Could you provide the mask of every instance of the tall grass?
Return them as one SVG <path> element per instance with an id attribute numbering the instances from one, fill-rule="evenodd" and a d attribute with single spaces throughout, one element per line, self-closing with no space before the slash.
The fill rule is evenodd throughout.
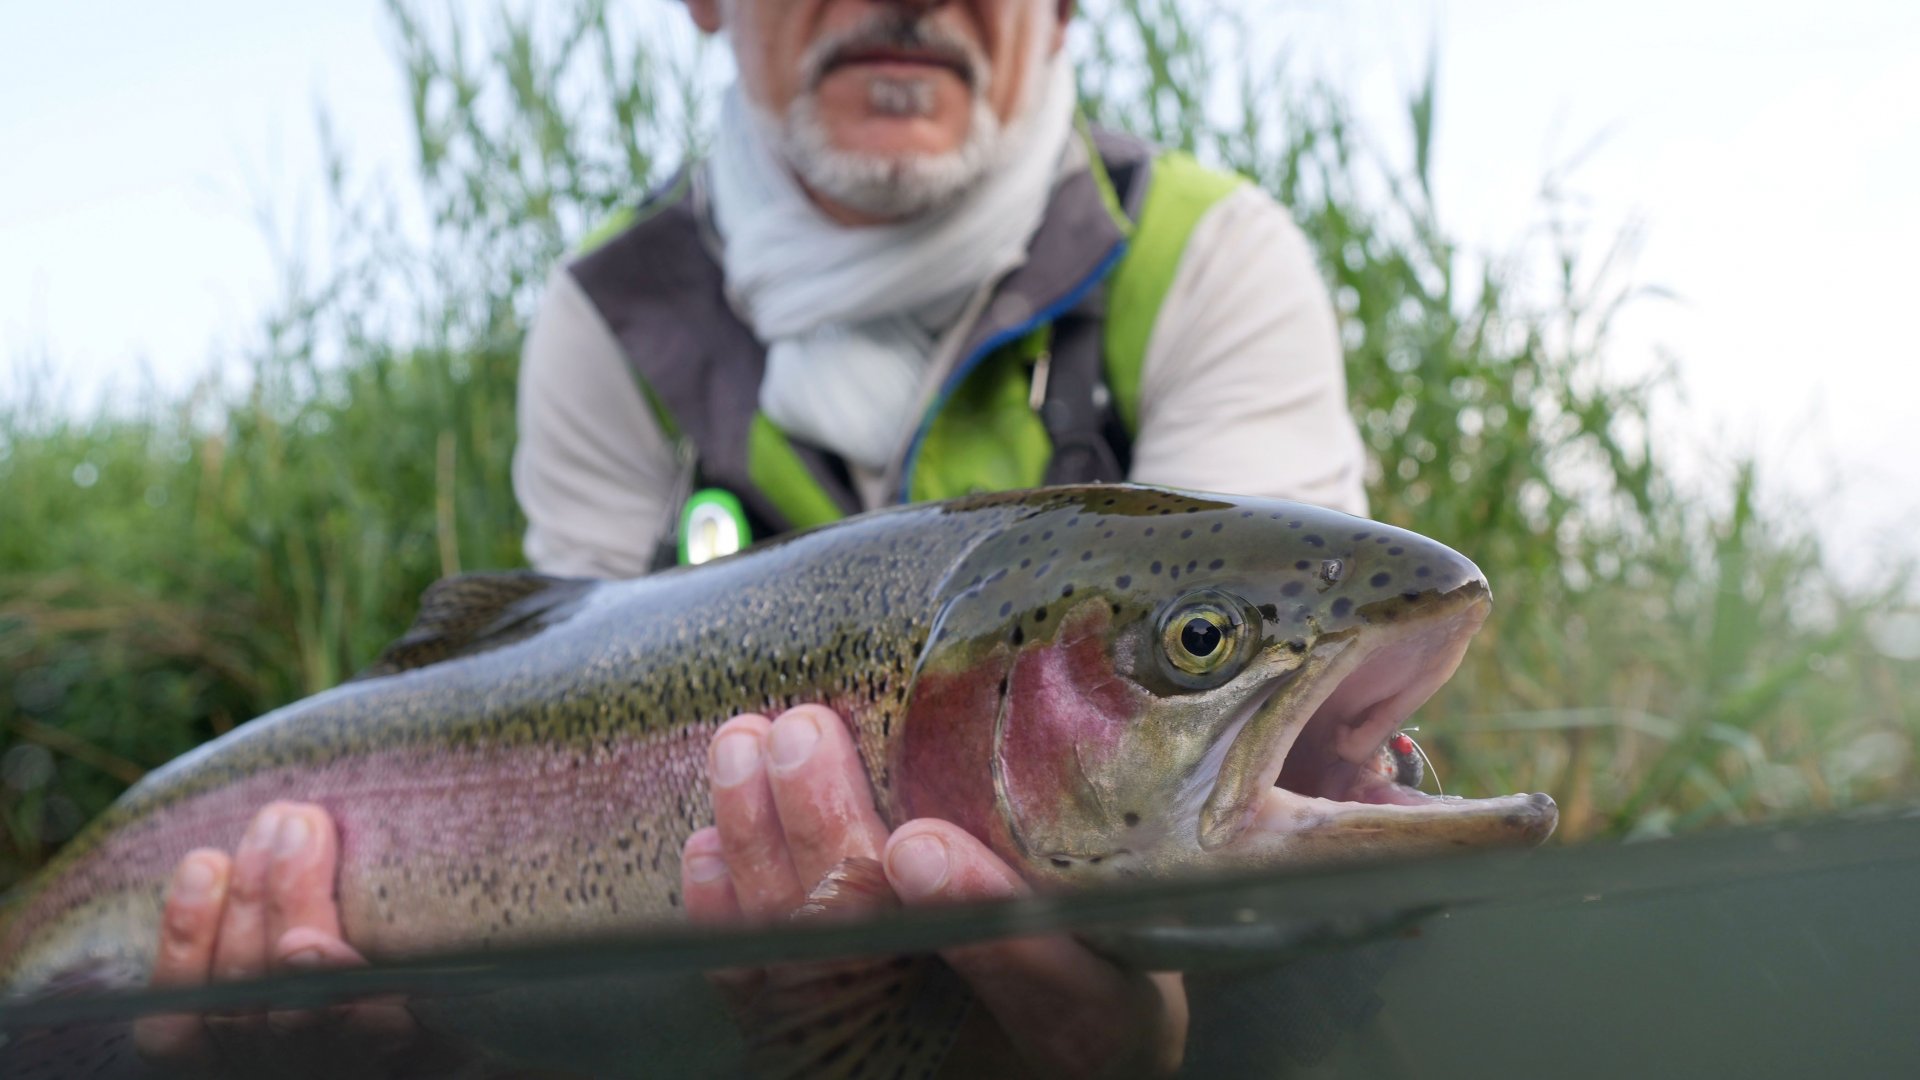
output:
<path id="1" fill-rule="evenodd" d="M 516 349 L 544 272 L 587 229 L 676 164 L 711 116 L 711 80 L 671 5 L 653 4 L 628 23 L 602 0 L 577 1 L 563 16 L 529 4 L 477 21 L 393 0 L 389 7 L 420 143 L 415 191 L 433 226 L 425 249 L 396 248 L 390 204 L 334 168 L 333 247 L 326 276 L 291 274 L 287 300 L 265 325 L 246 387 L 84 415 L 48 396 L 46 379 L 18 376 L 0 395 L 0 886 L 29 871 L 138 773 L 256 714 L 339 681 L 406 625 L 419 589 L 446 572 L 517 565 L 520 520 L 509 491 Z M 1627 243 L 1593 246 L 1541 205 L 1547 249 L 1528 242 L 1490 259 L 1459 250 L 1431 193 L 1436 106 L 1431 78 L 1407 103 L 1404 132 L 1363 132 L 1340 93 L 1219 45 L 1235 38 L 1216 11 L 1170 0 L 1115 0 L 1092 6 L 1080 44 L 1088 108 L 1102 119 L 1244 171 L 1287 203 L 1318 248 L 1344 322 L 1354 408 L 1374 459 L 1369 489 L 1377 516 L 1441 537 L 1476 557 L 1495 583 L 1498 612 L 1460 675 L 1429 709 L 1421 737 L 1450 791 L 1552 790 L 1565 806 L 1563 838 L 1655 832 L 1816 811 L 1911 795 L 1919 670 L 1876 652 L 1863 629 L 1898 597 L 1849 594 L 1825 571 L 1813 536 L 1765 503 L 1752 466 L 1728 460 L 1726 491 L 1677 491 L 1647 418 L 1660 384 L 1610 381 L 1602 370 L 1613 315 L 1633 300 Z"/>

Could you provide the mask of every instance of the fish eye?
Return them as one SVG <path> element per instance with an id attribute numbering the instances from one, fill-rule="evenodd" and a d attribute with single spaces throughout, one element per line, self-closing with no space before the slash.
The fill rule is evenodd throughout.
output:
<path id="1" fill-rule="evenodd" d="M 1184 652 L 1193 657 L 1204 658 L 1215 655 L 1224 639 L 1224 634 L 1216 618 L 1210 618 L 1205 615 L 1194 615 L 1181 630 L 1181 644 Z"/>
<path id="2" fill-rule="evenodd" d="M 1160 623 L 1160 651 L 1177 683 L 1195 689 L 1207 688 L 1225 682 L 1242 666 L 1247 652 L 1241 645 L 1250 637 L 1246 605 L 1212 589 L 1184 597 L 1168 608 Z"/>

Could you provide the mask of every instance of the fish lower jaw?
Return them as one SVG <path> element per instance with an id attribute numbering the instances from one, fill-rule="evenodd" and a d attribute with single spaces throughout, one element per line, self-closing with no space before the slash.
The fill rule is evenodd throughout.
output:
<path id="1" fill-rule="evenodd" d="M 1485 600 L 1478 598 L 1416 622 L 1381 628 L 1316 649 L 1300 679 L 1277 695 L 1235 737 L 1201 818 L 1200 843 L 1206 851 L 1226 850 L 1274 810 L 1274 791 L 1299 799 L 1361 806 L 1426 805 L 1435 798 L 1380 776 L 1372 770 L 1387 742 L 1407 719 L 1453 674 L 1486 613 Z"/>
<path id="2" fill-rule="evenodd" d="M 1480 799 L 1425 795 L 1403 801 L 1351 801 L 1304 795 L 1276 786 L 1262 795 L 1250 826 L 1221 853 L 1236 862 L 1264 865 L 1335 862 L 1373 857 L 1422 855 L 1485 847 L 1529 847 L 1546 840 L 1558 822 L 1555 801 L 1543 794 L 1522 794 Z"/>

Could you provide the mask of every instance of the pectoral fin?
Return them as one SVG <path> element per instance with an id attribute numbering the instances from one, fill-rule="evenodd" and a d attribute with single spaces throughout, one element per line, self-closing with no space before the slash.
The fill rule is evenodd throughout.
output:
<path id="1" fill-rule="evenodd" d="M 935 956 L 858 958 L 774 967 L 739 1011 L 754 1075 L 769 1077 L 931 1077 L 944 1061 L 974 1002 L 958 976 Z M 801 921 L 868 917 L 900 906 L 877 861 L 851 858 L 835 866 L 812 891 L 795 918 Z"/>

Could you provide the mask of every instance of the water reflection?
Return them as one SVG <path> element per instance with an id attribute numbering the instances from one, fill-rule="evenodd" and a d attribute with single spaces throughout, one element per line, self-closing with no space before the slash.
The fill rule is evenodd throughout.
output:
<path id="1" fill-rule="evenodd" d="M 1749 830 L 1636 845 L 1479 854 L 1441 861 L 1195 883 L 952 910 L 904 912 L 855 926 L 821 925 L 754 933 L 685 932 L 589 945 L 428 961 L 194 990 L 16 1004 L 0 1014 L 18 1052 L 23 1034 L 55 1025 L 111 1024 L 142 1013 L 251 1006 L 304 1007 L 377 994 L 405 993 L 426 1023 L 487 1021 L 490 1043 L 548 1067 L 595 1076 L 738 1075 L 749 1050 L 702 972 L 779 962 L 816 963 L 850 955 L 915 954 L 958 944 L 1065 930 L 1132 962 L 1185 968 L 1193 1012 L 1186 1075 L 1477 1076 L 1517 1073 L 1548 1076 L 1906 1074 L 1920 1052 L 1920 1028 L 1910 1023 L 1920 939 L 1909 910 L 1920 889 L 1920 816 L 1904 815 L 1783 829 Z"/>

